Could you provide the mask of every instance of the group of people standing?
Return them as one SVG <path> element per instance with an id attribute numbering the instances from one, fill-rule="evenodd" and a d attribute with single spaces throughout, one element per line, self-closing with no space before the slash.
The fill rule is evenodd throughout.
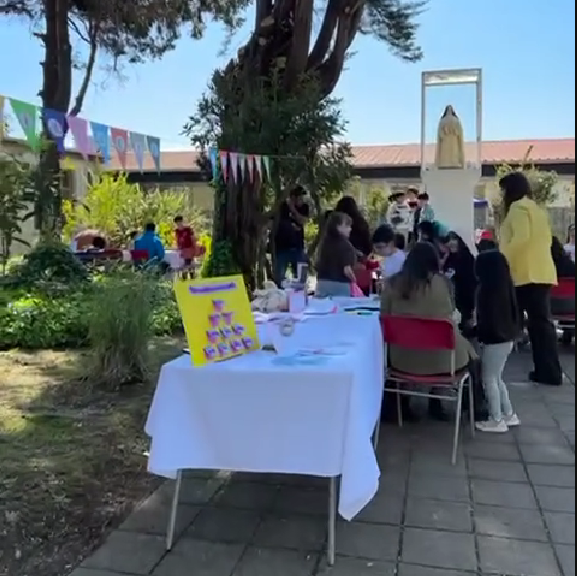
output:
<path id="1" fill-rule="evenodd" d="M 451 320 L 458 326 L 457 369 L 464 370 L 480 363 L 486 410 L 479 408 L 476 427 L 486 432 L 503 432 L 521 423 L 514 411 L 503 377 L 506 362 L 524 325 L 527 330 L 533 353 L 534 367 L 528 378 L 538 384 L 558 386 L 564 382 L 559 358 L 556 328 L 552 320 L 551 291 L 560 276 L 575 277 L 575 265 L 563 244 L 553 237 L 547 214 L 532 198 L 529 182 L 521 172 L 513 172 L 500 180 L 505 216 L 497 243 L 496 239 L 484 241 L 476 256 L 456 232 L 445 230 L 436 220 L 427 195 L 417 196 L 417 210 L 405 194 L 395 194 L 385 222 L 371 234 L 369 226 L 352 197 L 342 197 L 333 210 L 326 213 L 316 254 L 317 296 L 350 296 L 362 266 L 371 269 L 375 254 L 380 256 L 381 307 L 383 314 L 404 314 Z M 303 189 L 299 189 L 288 201 L 281 219 L 288 223 L 280 234 L 298 240 L 277 264 L 279 277 L 283 277 L 287 266 L 304 259 L 304 225 L 309 215 Z M 390 347 L 389 362 L 396 370 L 431 375 L 450 373 L 450 356 L 442 352 L 418 352 Z M 428 408 L 434 417 L 445 418 L 439 401 L 432 401 Z M 473 340 L 481 345 L 473 348 Z"/>

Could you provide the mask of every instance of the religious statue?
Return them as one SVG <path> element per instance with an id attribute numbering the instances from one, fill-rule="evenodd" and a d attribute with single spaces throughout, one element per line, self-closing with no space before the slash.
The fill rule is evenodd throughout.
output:
<path id="1" fill-rule="evenodd" d="M 447 105 L 445 109 L 443 115 L 440 120 L 438 130 L 438 138 L 436 147 L 435 162 L 436 167 L 440 169 L 463 169 L 465 164 L 464 151 L 463 131 L 461 123 L 456 113 L 451 105 Z"/>

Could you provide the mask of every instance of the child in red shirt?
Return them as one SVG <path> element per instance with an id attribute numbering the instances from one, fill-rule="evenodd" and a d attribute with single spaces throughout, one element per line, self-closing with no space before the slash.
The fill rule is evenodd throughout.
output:
<path id="1" fill-rule="evenodd" d="M 174 220 L 176 227 L 175 231 L 177 247 L 184 262 L 184 266 L 191 266 L 194 254 L 195 241 L 194 232 L 191 227 L 184 224 L 183 216 L 177 216 Z"/>

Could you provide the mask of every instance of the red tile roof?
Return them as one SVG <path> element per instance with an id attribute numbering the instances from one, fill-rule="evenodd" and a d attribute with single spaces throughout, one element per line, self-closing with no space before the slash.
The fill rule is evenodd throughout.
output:
<path id="1" fill-rule="evenodd" d="M 575 138 L 564 138 L 562 139 L 545 139 L 502 141 L 488 141 L 482 143 L 482 164 L 521 163 L 530 147 L 533 147 L 528 161 L 536 164 L 575 163 Z M 383 145 L 353 146 L 353 163 L 356 168 L 410 167 L 420 165 L 420 144 L 400 144 L 398 145 Z M 196 161 L 198 154 L 194 149 L 185 151 L 162 151 L 161 164 L 162 171 L 186 172 L 199 170 Z M 136 160 L 133 154 L 128 154 L 126 171 L 138 171 Z M 468 159 L 474 160 L 475 148 L 473 143 L 467 143 L 465 152 Z M 149 155 L 146 155 L 143 170 L 148 171 L 155 171 L 153 162 Z M 121 166 L 118 158 L 113 156 L 109 169 L 120 170 Z M 428 161 L 433 160 L 434 146 L 428 144 L 426 152 Z"/>

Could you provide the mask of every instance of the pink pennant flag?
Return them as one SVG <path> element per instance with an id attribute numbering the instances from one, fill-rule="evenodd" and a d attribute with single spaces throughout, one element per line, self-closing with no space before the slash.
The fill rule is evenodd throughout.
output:
<path id="1" fill-rule="evenodd" d="M 67 118 L 68 126 L 73 137 L 76 149 L 81 153 L 84 159 L 87 159 L 91 151 L 91 143 L 88 134 L 88 124 L 85 119 L 74 116 L 68 116 Z"/>
<path id="2" fill-rule="evenodd" d="M 122 167 L 126 169 L 126 158 L 128 147 L 128 132 L 125 130 L 111 127 L 110 131 L 112 139 L 112 143 L 117 153 Z"/>
<path id="3" fill-rule="evenodd" d="M 228 153 L 225 151 L 221 151 L 220 150 L 219 155 L 223 177 L 225 182 L 227 182 L 228 174 Z"/>
<path id="4" fill-rule="evenodd" d="M 238 153 L 234 152 L 230 152 L 229 155 L 231 169 L 233 181 L 235 182 L 237 181 L 238 173 Z"/>
<path id="5" fill-rule="evenodd" d="M 247 161 L 248 163 L 248 170 L 250 183 L 254 183 L 254 161 L 255 163 L 254 155 L 250 154 L 252 155 L 248 155 Z"/>
<path id="6" fill-rule="evenodd" d="M 257 172 L 260 180 L 262 181 L 262 159 L 261 155 L 254 155 L 254 161 L 256 169 Z"/>

